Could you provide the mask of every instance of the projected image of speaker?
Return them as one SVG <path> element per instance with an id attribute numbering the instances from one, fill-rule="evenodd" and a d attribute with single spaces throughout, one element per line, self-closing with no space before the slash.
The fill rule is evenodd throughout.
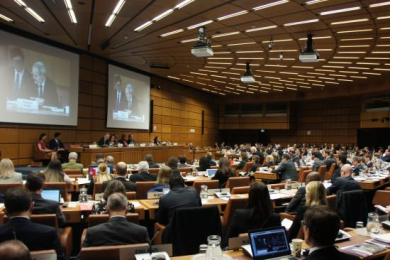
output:
<path id="1" fill-rule="evenodd" d="M 37 42 L 5 32 L 0 31 L 2 42 L 0 46 L 0 79 L 2 86 L 0 105 L 0 115 L 3 122 L 44 124 L 67 125 L 77 125 L 79 55 L 70 52 Z"/>
<path id="2" fill-rule="evenodd" d="M 107 114 L 107 127 L 114 128 L 141 129 L 149 130 L 150 116 L 150 77 L 133 72 L 113 65 L 109 65 L 108 107 Z"/>

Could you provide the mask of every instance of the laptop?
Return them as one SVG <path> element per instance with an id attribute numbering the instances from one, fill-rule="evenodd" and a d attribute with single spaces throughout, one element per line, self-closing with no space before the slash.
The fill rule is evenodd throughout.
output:
<path id="1" fill-rule="evenodd" d="M 59 189 L 43 189 L 41 193 L 41 197 L 44 199 L 53 201 L 59 203 L 60 203 L 61 195 L 61 193 Z"/>
<path id="2" fill-rule="evenodd" d="M 284 226 L 274 227 L 275 228 L 261 229 L 248 232 L 250 246 L 253 259 L 257 260 L 274 259 L 294 259 L 291 255 L 291 249 L 288 240 L 285 227 Z"/>
<path id="3" fill-rule="evenodd" d="M 217 170 L 218 169 L 206 169 L 206 176 L 210 178 L 211 178 L 216 174 Z"/>

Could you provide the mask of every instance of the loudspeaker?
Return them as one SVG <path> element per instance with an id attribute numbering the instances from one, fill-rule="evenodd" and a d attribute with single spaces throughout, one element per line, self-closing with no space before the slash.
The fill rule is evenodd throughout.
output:
<path id="1" fill-rule="evenodd" d="M 204 110 L 202 110 L 201 121 L 201 135 L 205 134 L 204 133 Z"/>
<path id="2" fill-rule="evenodd" d="M 150 100 L 150 111 L 149 126 L 149 132 L 152 133 L 153 131 L 153 114 L 154 104 L 154 100 Z"/>

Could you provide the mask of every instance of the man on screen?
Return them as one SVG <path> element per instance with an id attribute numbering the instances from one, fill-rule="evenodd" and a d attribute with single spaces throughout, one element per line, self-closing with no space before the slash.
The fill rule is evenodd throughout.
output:
<path id="1" fill-rule="evenodd" d="M 135 98 L 134 97 L 134 88 L 132 84 L 128 83 L 125 88 L 126 105 L 126 109 L 132 112 L 133 110 L 133 103 Z"/>
<path id="2" fill-rule="evenodd" d="M 47 72 L 45 64 L 41 61 L 38 61 L 33 64 L 32 69 L 32 74 L 35 87 L 35 97 L 44 99 L 43 105 L 50 106 L 58 107 L 58 102 L 57 89 L 55 83 L 51 80 L 47 78 L 46 74 Z"/>
<path id="3" fill-rule="evenodd" d="M 10 94 L 11 99 L 26 98 L 29 93 L 29 88 L 31 83 L 32 83 L 29 71 L 25 71 L 24 60 L 24 56 L 23 51 L 19 48 L 13 48 L 10 52 L 10 58 L 12 66 L 12 75 L 13 79 L 12 82 L 12 86 Z"/>
<path id="4" fill-rule="evenodd" d="M 121 84 L 121 78 L 119 75 L 115 75 L 114 78 L 114 90 L 115 104 L 114 111 L 120 111 L 124 110 L 124 106 L 126 101 L 126 97 L 124 95 L 122 91 Z"/>

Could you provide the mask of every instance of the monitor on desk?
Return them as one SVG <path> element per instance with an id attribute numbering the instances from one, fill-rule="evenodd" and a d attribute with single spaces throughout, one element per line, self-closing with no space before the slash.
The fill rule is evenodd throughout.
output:
<path id="1" fill-rule="evenodd" d="M 217 170 L 218 169 L 207 169 L 206 172 L 206 176 L 210 178 L 211 178 L 216 174 Z"/>
<path id="2" fill-rule="evenodd" d="M 59 189 L 43 189 L 41 193 L 41 197 L 44 199 L 53 201 L 59 203 L 60 203 L 61 193 Z"/>
<path id="3" fill-rule="evenodd" d="M 264 259 L 280 257 L 292 254 L 291 252 L 287 236 L 285 227 L 280 226 L 280 227 L 269 228 L 269 229 L 256 230 L 249 232 L 249 240 L 252 251 L 252 255 L 254 259 Z"/>

